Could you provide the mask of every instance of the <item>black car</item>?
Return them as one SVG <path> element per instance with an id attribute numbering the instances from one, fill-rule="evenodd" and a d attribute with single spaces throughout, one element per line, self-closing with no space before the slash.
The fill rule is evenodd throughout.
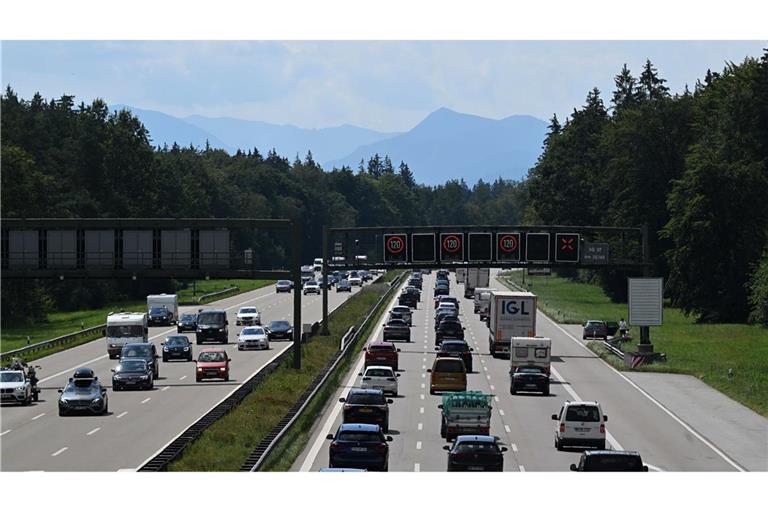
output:
<path id="1" fill-rule="evenodd" d="M 463 360 L 467 373 L 471 373 L 473 370 L 472 348 L 463 340 L 455 339 L 444 339 L 438 349 L 437 357 L 456 357 Z"/>
<path id="2" fill-rule="evenodd" d="M 225 310 L 223 310 L 210 309 L 201 311 L 198 315 L 196 334 L 196 343 L 200 344 L 206 341 L 216 341 L 224 344 L 228 343 L 228 322 Z"/>
<path id="3" fill-rule="evenodd" d="M 436 275 L 437 279 L 443 279 L 447 280 L 449 275 L 449 271 L 445 269 L 441 269 L 437 271 Z"/>
<path id="4" fill-rule="evenodd" d="M 174 335 L 166 337 L 164 342 L 162 344 L 162 359 L 164 363 L 171 359 L 183 359 L 189 361 L 193 360 L 192 346 L 191 342 L 187 336 Z"/>
<path id="5" fill-rule="evenodd" d="M 571 471 L 579 471 L 588 472 L 592 471 L 633 472 L 648 472 L 648 467 L 642 463 L 642 459 L 639 453 L 635 451 L 593 450 L 588 450 L 582 453 L 578 466 L 575 463 L 570 466 Z"/>
<path id="6" fill-rule="evenodd" d="M 603 340 L 607 340 L 608 333 L 607 330 L 607 326 L 605 322 L 600 320 L 589 320 L 584 324 L 583 331 L 583 339 L 592 338 L 602 338 Z"/>
<path id="7" fill-rule="evenodd" d="M 543 369 L 535 366 L 519 366 L 510 371 L 510 393 L 513 395 L 520 391 L 530 391 L 543 393 L 543 395 L 548 396 L 550 391 L 550 381 L 549 377 Z"/>
<path id="8" fill-rule="evenodd" d="M 448 285 L 436 285 L 434 289 L 434 295 L 435 297 L 439 295 L 449 295 L 450 293 L 450 289 Z"/>
<path id="9" fill-rule="evenodd" d="M 415 295 L 402 292 L 398 300 L 398 305 L 407 306 L 411 308 L 417 308 L 418 304 L 417 299 Z"/>
<path id="10" fill-rule="evenodd" d="M 404 291 L 404 293 L 407 293 L 415 296 L 418 303 L 419 302 L 421 301 L 421 292 L 418 288 L 411 286 L 407 286 Z"/>
<path id="11" fill-rule="evenodd" d="M 439 324 L 435 335 L 435 344 L 440 345 L 444 339 L 460 340 L 464 340 L 464 329 L 462 325 L 459 321 L 446 319 Z"/>
<path id="12" fill-rule="evenodd" d="M 379 389 L 371 389 L 351 388 L 346 397 L 339 398 L 340 402 L 344 403 L 343 410 L 343 423 L 362 423 L 379 425 L 386 434 L 389 429 L 389 408 L 388 404 L 392 404 L 394 400 L 386 398 L 383 391 Z"/>
<path id="13" fill-rule="evenodd" d="M 156 307 L 150 308 L 148 314 L 147 321 L 149 326 L 156 325 L 171 325 L 173 320 L 173 313 L 164 306 L 161 307 Z"/>
<path id="14" fill-rule="evenodd" d="M 177 323 L 177 333 L 188 332 L 195 332 L 197 327 L 197 314 L 193 313 L 183 313 L 180 317 Z"/>
<path id="15" fill-rule="evenodd" d="M 292 340 L 292 326 L 288 321 L 282 320 L 274 320 L 268 324 L 265 328 L 267 332 L 269 340 L 278 339 Z"/>
<path id="16" fill-rule="evenodd" d="M 391 436 L 384 436 L 380 426 L 371 424 L 352 423 L 340 425 L 335 435 L 329 433 L 327 439 L 332 440 L 329 449 L 329 467 L 360 468 L 371 470 L 388 471 L 388 459 L 389 451 L 387 443 L 393 440 Z"/>
<path id="17" fill-rule="evenodd" d="M 365 271 L 360 271 L 359 274 L 363 281 L 366 282 L 370 281 L 373 279 L 373 275 L 368 271 L 364 270 Z"/>
<path id="18" fill-rule="evenodd" d="M 419 289 L 420 291 L 422 288 L 422 281 L 419 279 L 410 278 L 408 282 L 408 286 L 412 286 Z"/>
<path id="19" fill-rule="evenodd" d="M 120 358 L 121 363 L 125 359 L 140 359 L 144 361 L 153 373 L 153 378 L 155 379 L 159 378 L 159 365 L 158 361 L 159 357 L 157 354 L 156 349 L 153 343 L 131 343 L 124 345 L 121 351 Z"/>
<path id="20" fill-rule="evenodd" d="M 442 307 L 435 310 L 435 315 L 434 328 L 436 329 L 440 322 L 447 317 L 458 317 L 458 312 L 455 308 L 449 307 Z"/>
<path id="21" fill-rule="evenodd" d="M 343 291 L 347 292 L 351 292 L 352 291 L 351 286 L 349 283 L 346 279 L 342 279 L 336 286 L 336 292 L 341 292 Z"/>
<path id="22" fill-rule="evenodd" d="M 278 280 L 276 283 L 276 287 L 275 289 L 276 293 L 290 293 L 293 288 L 293 283 L 288 280 Z"/>
<path id="23" fill-rule="evenodd" d="M 383 333 L 383 340 L 386 341 L 398 340 L 407 342 L 411 341 L 411 330 L 407 323 L 402 319 L 391 318 L 386 324 L 383 324 L 384 328 Z"/>
<path id="24" fill-rule="evenodd" d="M 449 471 L 503 471 L 503 452 L 507 451 L 507 447 L 500 447 L 496 438 L 492 436 L 474 435 L 461 435 L 456 438 L 452 447 L 444 445 L 443 449 L 449 451 L 447 469 Z"/>
<path id="25" fill-rule="evenodd" d="M 143 359 L 122 359 L 117 367 L 111 370 L 113 372 L 112 381 L 112 390 L 119 391 L 131 387 L 141 389 L 152 389 L 154 386 L 153 372 Z"/>
<path id="26" fill-rule="evenodd" d="M 60 396 L 58 402 L 58 408 L 59 416 L 63 416 L 76 413 L 108 414 L 108 398 L 106 389 L 101 384 L 91 368 L 80 368 L 75 371 L 74 375 L 63 389 L 59 389 Z"/>

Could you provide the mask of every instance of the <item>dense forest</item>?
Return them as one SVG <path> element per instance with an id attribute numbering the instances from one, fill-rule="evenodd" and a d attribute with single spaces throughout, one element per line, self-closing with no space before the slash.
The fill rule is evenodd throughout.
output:
<path id="1" fill-rule="evenodd" d="M 344 168 L 325 171 L 308 155 L 292 160 L 265 148 L 229 153 L 207 147 L 155 147 L 142 123 L 128 111 L 112 112 L 102 100 L 76 105 L 72 95 L 49 101 L 38 95 L 24 101 L 8 86 L 2 98 L 2 217 L 219 217 L 294 218 L 303 222 L 305 261 L 320 253 L 322 225 L 345 226 L 523 223 L 623 226 L 650 226 L 653 275 L 665 276 L 667 294 L 675 304 L 704 321 L 751 321 L 768 324 L 768 52 L 761 58 L 728 65 L 721 73 L 708 72 L 692 91 L 672 95 L 650 61 L 636 79 L 626 65 L 618 74 L 608 107 L 596 88 L 588 93 L 585 105 L 562 122 L 553 116 L 540 159 L 523 182 L 503 180 L 469 186 L 461 180 L 434 187 L 417 184 L 406 162 L 395 164 L 386 156 L 374 155 L 356 169 Z M 5 281 L 2 287 L 2 313 L 5 318 L 40 317 L 48 310 L 98 306 L 126 297 L 139 298 L 162 283 L 21 283 Z M 574 279 L 595 280 L 616 300 L 626 297 L 626 273 L 607 272 L 579 272 Z M 281 247 L 259 237 L 249 241 L 265 266 L 285 260 Z"/>

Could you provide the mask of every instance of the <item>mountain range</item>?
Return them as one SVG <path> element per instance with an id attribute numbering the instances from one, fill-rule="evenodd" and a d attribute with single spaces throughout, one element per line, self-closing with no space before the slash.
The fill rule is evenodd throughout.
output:
<path id="1" fill-rule="evenodd" d="M 402 160 L 408 164 L 417 182 L 429 185 L 441 184 L 450 179 L 463 179 L 470 186 L 479 180 L 492 181 L 498 177 L 518 180 L 523 178 L 540 154 L 548 123 L 531 116 L 515 115 L 497 120 L 458 112 L 445 108 L 435 110 L 409 131 L 398 133 L 380 132 L 350 125 L 318 129 L 311 129 L 224 117 L 214 118 L 199 116 L 176 117 L 161 112 L 117 104 L 110 106 L 112 110 L 128 109 L 139 118 L 149 131 L 152 144 L 156 146 L 171 145 L 175 142 L 182 146 L 204 147 L 206 142 L 212 147 L 224 149 L 231 154 L 238 149 L 246 151 L 257 147 L 263 155 L 272 149 L 291 160 L 298 154 L 301 159 L 311 150 L 314 160 L 327 169 L 344 165 L 356 170 L 361 159 L 366 161 L 375 154 L 389 156 L 396 168 Z"/>

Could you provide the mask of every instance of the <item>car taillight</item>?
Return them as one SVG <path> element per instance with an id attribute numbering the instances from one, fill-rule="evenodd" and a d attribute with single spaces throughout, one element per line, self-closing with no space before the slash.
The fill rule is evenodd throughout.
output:
<path id="1" fill-rule="evenodd" d="M 561 422 L 559 430 L 561 434 L 565 432 L 565 425 L 566 424 L 562 423 Z"/>
<path id="2" fill-rule="evenodd" d="M 601 434 L 605 434 L 605 426 L 606 425 L 602 424 L 600 426 L 600 432 Z"/>
<path id="3" fill-rule="evenodd" d="M 340 444 L 333 442 L 332 444 L 331 442 L 330 448 L 332 452 L 338 452 L 343 451 L 344 447 Z"/>
<path id="4" fill-rule="evenodd" d="M 386 453 L 387 449 L 387 445 L 382 443 L 383 444 L 378 444 L 374 445 L 374 451 L 376 451 L 378 453 Z"/>

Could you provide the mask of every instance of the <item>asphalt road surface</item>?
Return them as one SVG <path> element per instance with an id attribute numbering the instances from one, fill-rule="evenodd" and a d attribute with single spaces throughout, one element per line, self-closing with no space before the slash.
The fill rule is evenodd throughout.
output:
<path id="1" fill-rule="evenodd" d="M 154 390 L 111 392 L 111 370 L 118 362 L 107 357 L 104 338 L 38 360 L 41 391 L 40 401 L 29 406 L 3 405 L 0 411 L 0 469 L 4 471 L 114 471 L 138 468 L 190 425 L 233 391 L 242 383 L 282 352 L 291 348 L 292 342 L 272 340 L 270 350 L 237 351 L 236 338 L 242 327 L 235 325 L 235 314 L 241 306 L 257 306 L 261 312 L 264 325 L 275 319 L 285 319 L 292 322 L 293 293 L 276 294 L 273 285 L 206 305 L 226 309 L 229 322 L 229 344 L 224 346 L 232 360 L 229 382 L 215 381 L 195 382 L 195 364 L 191 362 L 161 362 Z M 108 385 L 109 415 L 58 417 L 58 389 L 64 387 L 75 368 L 83 366 L 92 368 L 100 380 Z M 302 296 L 302 322 L 308 323 L 321 320 L 322 299 L 320 295 Z M 176 334 L 176 327 L 150 327 L 150 340 L 160 351 L 165 335 Z M 346 300 L 352 295 L 329 290 L 329 311 Z M 212 344 L 192 345 L 195 356 L 200 348 Z M 180 308 L 182 312 L 198 310 L 196 306 Z M 194 333 L 183 333 L 189 336 L 194 344 Z M 360 288 L 353 288 L 354 295 Z"/>
<path id="2" fill-rule="evenodd" d="M 504 471 L 568 471 L 571 463 L 577 463 L 581 453 L 579 449 L 558 452 L 554 447 L 555 422 L 550 416 L 558 412 L 565 400 L 598 400 L 607 416 L 607 444 L 614 449 L 638 450 L 651 471 L 735 471 L 742 468 L 719 448 L 698 433 L 622 374 L 609 366 L 581 344 L 580 340 L 539 312 L 536 335 L 552 338 L 552 373 L 551 396 L 536 394 L 511 395 L 509 389 L 509 359 L 493 359 L 488 352 L 488 328 L 473 312 L 473 301 L 463 298 L 463 285 L 456 284 L 455 275 L 451 274 L 451 295 L 461 298 L 460 311 L 467 341 L 474 350 L 474 373 L 468 375 L 468 389 L 494 394 L 491 430 L 509 449 L 505 454 Z M 400 350 L 399 395 L 390 406 L 390 435 L 395 439 L 390 444 L 389 467 L 391 471 L 446 471 L 447 453 L 441 448 L 447 444 L 440 436 L 440 397 L 429 395 L 429 369 L 435 359 L 432 298 L 435 277 L 433 273 L 424 277 L 422 300 L 415 311 L 411 343 L 396 343 Z M 335 432 L 341 420 L 341 405 L 336 399 L 346 395 L 348 389 L 361 384 L 358 375 L 363 365 L 362 354 L 313 428 L 313 436 L 294 466 L 294 470 L 315 471 L 328 466 L 329 441 L 325 440 L 326 434 Z M 381 328 L 372 334 L 370 340 L 381 339 Z M 492 285 L 504 290 L 504 286 L 494 280 L 492 270 Z"/>

